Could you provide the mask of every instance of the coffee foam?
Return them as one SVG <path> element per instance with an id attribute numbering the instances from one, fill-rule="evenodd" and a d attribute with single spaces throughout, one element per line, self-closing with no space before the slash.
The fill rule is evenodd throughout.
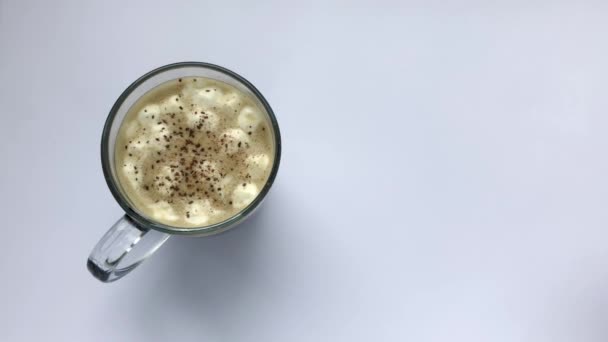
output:
<path id="1" fill-rule="evenodd" d="M 121 186 L 129 199 L 140 212 L 158 222 L 177 227 L 199 227 L 220 222 L 233 216 L 246 207 L 258 196 L 268 178 L 273 162 L 274 148 L 271 127 L 267 116 L 248 95 L 223 82 L 204 78 L 185 78 L 165 83 L 147 93 L 130 109 L 123 122 L 117 140 L 115 161 Z"/>

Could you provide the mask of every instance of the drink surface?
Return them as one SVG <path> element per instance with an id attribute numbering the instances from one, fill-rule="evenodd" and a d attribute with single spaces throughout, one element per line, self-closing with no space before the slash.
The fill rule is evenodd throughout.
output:
<path id="1" fill-rule="evenodd" d="M 190 77 L 169 81 L 149 91 L 133 105 L 125 117 L 118 134 L 115 153 L 116 170 L 122 190 L 139 212 L 155 221 L 174 227 L 201 227 L 221 222 L 233 216 L 249 205 L 259 194 L 269 176 L 274 160 L 273 132 L 266 112 L 247 94 L 223 82 L 201 77 Z"/>

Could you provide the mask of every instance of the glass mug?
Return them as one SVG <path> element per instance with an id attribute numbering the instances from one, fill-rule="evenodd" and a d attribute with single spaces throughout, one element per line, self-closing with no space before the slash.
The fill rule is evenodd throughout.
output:
<path id="1" fill-rule="evenodd" d="M 183 62 L 163 66 L 144 75 L 129 86 L 120 96 L 110 111 L 103 130 L 101 145 L 101 158 L 104 177 L 113 196 L 126 213 L 101 239 L 93 249 L 87 261 L 87 268 L 98 279 L 103 282 L 109 282 L 119 279 L 128 273 L 156 251 L 172 234 L 192 236 L 206 236 L 223 232 L 234 227 L 245 219 L 259 206 L 271 187 L 276 176 L 280 162 L 281 148 L 280 130 L 272 109 L 260 92 L 249 82 L 238 74 L 217 65 L 199 62 Z M 205 77 L 221 81 L 235 87 L 251 97 L 266 114 L 270 122 L 274 145 L 274 162 L 268 179 L 261 191 L 252 203 L 235 215 L 220 223 L 193 228 L 184 228 L 168 226 L 143 215 L 131 202 L 122 190 L 116 174 L 114 159 L 116 139 L 122 122 L 132 105 L 141 97 L 155 87 L 167 81 L 186 77 Z"/>

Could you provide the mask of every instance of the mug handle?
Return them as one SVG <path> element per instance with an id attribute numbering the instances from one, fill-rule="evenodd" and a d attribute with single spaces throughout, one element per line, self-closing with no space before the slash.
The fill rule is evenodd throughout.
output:
<path id="1" fill-rule="evenodd" d="M 132 270 L 151 255 L 168 239 L 170 235 L 165 233 L 141 227 L 134 222 L 129 216 L 125 215 L 115 223 L 96 245 L 93 249 L 88 259 L 87 264 L 88 269 L 94 277 L 103 282 L 111 282 L 121 278 Z"/>

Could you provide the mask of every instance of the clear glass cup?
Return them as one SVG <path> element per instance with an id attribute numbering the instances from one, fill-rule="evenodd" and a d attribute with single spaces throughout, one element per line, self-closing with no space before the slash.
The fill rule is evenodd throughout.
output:
<path id="1" fill-rule="evenodd" d="M 248 81 L 236 73 L 216 65 L 199 62 L 182 62 L 164 66 L 145 74 L 128 87 L 120 96 L 112 108 L 103 129 L 101 145 L 101 160 L 105 178 L 111 192 L 126 214 L 113 225 L 92 250 L 87 262 L 87 268 L 98 279 L 103 282 L 110 282 L 121 278 L 142 262 L 161 246 L 171 235 L 206 236 L 219 233 L 234 227 L 248 217 L 260 204 L 270 189 L 278 171 L 281 153 L 281 141 L 279 128 L 272 109 L 260 92 Z M 172 227 L 155 221 L 141 213 L 130 201 L 122 190 L 116 174 L 114 155 L 117 135 L 123 120 L 131 106 L 142 96 L 153 88 L 167 81 L 182 77 L 204 77 L 222 81 L 248 94 L 267 115 L 271 124 L 275 151 L 274 162 L 269 178 L 259 194 L 252 203 L 237 214 L 222 222 L 210 225 L 193 228 Z"/>

